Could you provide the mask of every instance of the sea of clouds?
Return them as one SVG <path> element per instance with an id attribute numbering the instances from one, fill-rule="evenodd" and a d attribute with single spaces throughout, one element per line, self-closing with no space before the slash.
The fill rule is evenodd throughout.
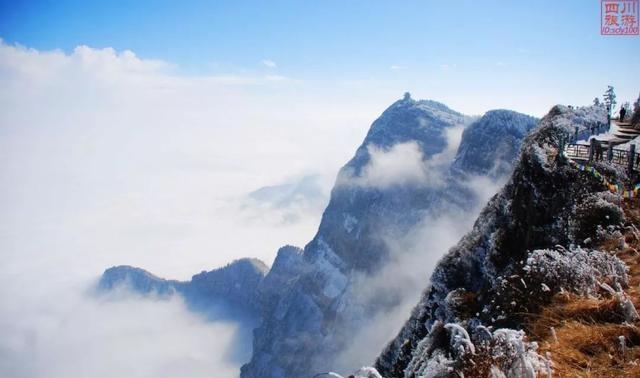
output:
<path id="1" fill-rule="evenodd" d="M 187 279 L 194 273 L 219 267 L 239 257 L 258 257 L 270 265 L 279 246 L 306 243 L 314 234 L 338 167 L 349 159 L 383 103 L 315 94 L 308 84 L 269 72 L 238 75 L 186 76 L 169 63 L 139 58 L 132 52 L 81 46 L 70 52 L 42 51 L 0 42 L 0 260 L 0 377 L 126 376 L 131 377 L 233 377 L 250 355 L 251 332 L 232 322 L 209 322 L 200 315 L 189 312 L 180 299 L 158 300 L 121 293 L 115 298 L 94 295 L 92 289 L 104 268 L 121 264 L 140 266 L 166 278 Z M 250 195 L 267 187 L 271 197 Z M 291 196 L 291 187 L 303 187 Z"/>
<path id="2" fill-rule="evenodd" d="M 315 92 L 312 85 L 271 71 L 209 76 L 186 76 L 168 62 L 138 58 L 133 52 L 80 46 L 72 51 L 40 51 L 0 42 L 0 296 L 0 376 L 15 377 L 121 376 L 134 377 L 234 377 L 251 355 L 251 328 L 231 320 L 211 322 L 201 314 L 190 312 L 178 296 L 162 300 L 121 291 L 99 296 L 92 290 L 104 268 L 121 264 L 139 266 L 165 278 L 188 279 L 194 273 L 219 267 L 239 257 L 258 257 L 270 265 L 279 246 L 290 244 L 302 246 L 313 237 L 339 167 L 350 159 L 376 115 L 395 98 L 358 96 L 343 88 L 334 88 L 331 96 Z M 427 282 L 430 269 L 472 224 L 473 216 L 449 213 L 426 219 L 402 240 L 389 240 L 395 259 L 376 277 L 363 278 L 361 296 L 375 295 L 381 288 L 403 294 L 397 306 L 371 320 L 357 335 L 337 366 L 352 367 L 369 363 L 399 328 Z M 399 144 L 385 151 L 370 145 L 372 160 L 358 184 L 382 187 L 402 183 L 439 186 L 459 144 L 462 126 L 448 130 L 448 145 L 444 152 L 426 160 L 414 143 Z M 494 182 L 471 182 L 485 200 L 498 188 Z"/>

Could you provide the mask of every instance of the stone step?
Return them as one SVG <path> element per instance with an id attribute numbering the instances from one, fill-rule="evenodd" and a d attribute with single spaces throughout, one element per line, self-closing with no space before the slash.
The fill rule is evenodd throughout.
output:
<path id="1" fill-rule="evenodd" d="M 640 130 L 632 129 L 622 129 L 620 128 L 615 132 L 620 133 L 632 135 L 638 135 L 640 134 Z"/>
<path id="2" fill-rule="evenodd" d="M 633 136 L 618 135 L 614 135 L 615 138 L 623 140 L 628 141 L 635 139 L 635 137 Z"/>

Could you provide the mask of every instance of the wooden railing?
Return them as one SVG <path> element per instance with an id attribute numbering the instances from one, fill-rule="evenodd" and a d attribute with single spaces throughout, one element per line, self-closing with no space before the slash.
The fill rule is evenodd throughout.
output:
<path id="1" fill-rule="evenodd" d="M 573 160 L 578 160 L 587 162 L 602 161 L 607 161 L 613 164 L 626 168 L 629 173 L 638 172 L 640 171 L 640 153 L 635 153 L 635 145 L 631 144 L 629 150 L 617 149 L 610 147 L 606 149 L 601 149 L 599 154 L 596 146 L 597 142 L 593 138 L 591 144 L 587 145 L 581 144 L 567 144 L 564 148 L 564 156 Z"/>

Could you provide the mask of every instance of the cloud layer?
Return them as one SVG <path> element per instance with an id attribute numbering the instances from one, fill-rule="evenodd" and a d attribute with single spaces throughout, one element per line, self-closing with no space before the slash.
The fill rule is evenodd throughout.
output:
<path id="1" fill-rule="evenodd" d="M 443 132 L 446 139 L 446 147 L 442 152 L 428 157 L 423 154 L 417 142 L 413 141 L 396 144 L 387 149 L 371 144 L 367 145 L 367 149 L 370 159 L 368 163 L 364 166 L 360 175 L 342 178 L 340 185 L 355 185 L 385 189 L 391 186 L 402 186 L 406 185 L 438 187 L 444 184 L 444 176 L 456 153 L 464 128 L 464 124 L 453 127 L 448 128 Z"/>
<path id="2" fill-rule="evenodd" d="M 384 150 L 372 145 L 367 146 L 371 161 L 365 166 L 361 177 L 362 185 L 382 188 L 386 188 L 393 185 L 401 185 L 413 184 L 422 185 L 426 184 L 429 176 L 424 162 L 425 158 L 416 142 L 406 142 L 408 143 L 397 144 L 393 146 L 388 150 Z"/>
<path id="3" fill-rule="evenodd" d="M 87 296 L 82 287 L 45 280 L 56 278 L 49 275 L 42 277 L 14 277 L 13 290 L 8 290 L 5 282 L 1 291 L 0 307 L 2 311 L 0 326 L 3 336 L 0 342 L 0 372 L 2 376 L 18 378 L 37 377 L 166 377 L 186 376 L 193 377 L 237 377 L 239 363 L 249 358 L 250 348 L 245 344 L 240 344 L 245 350 L 234 348 L 238 340 L 250 339 L 250 332 L 234 323 L 211 323 L 190 312 L 176 296 L 166 302 L 123 294 L 113 298 L 95 298 Z M 16 301 L 14 289 L 26 286 L 29 290 L 17 289 L 22 297 Z"/>
<path id="4" fill-rule="evenodd" d="M 305 83 L 282 76 L 224 74 L 192 77 L 177 74 L 174 66 L 164 61 L 141 59 L 131 52 L 80 46 L 72 52 L 41 51 L 0 43 L 0 209 L 0 333 L 0 375 L 13 377 L 112 376 L 235 376 L 248 355 L 250 346 L 237 340 L 250 341 L 250 330 L 236 323 L 211 323 L 187 311 L 180 300 L 161 301 L 131 297 L 95 298 L 87 292 L 103 269 L 116 264 L 138 265 L 167 278 L 186 279 L 193 273 L 218 267 L 238 257 L 258 257 L 270 263 L 278 247 L 287 244 L 304 245 L 315 233 L 328 191 L 340 166 L 350 158 L 376 113 L 386 104 L 351 96 L 337 88 L 331 97 L 312 91 Z M 367 282 L 368 287 L 411 285 L 396 312 L 381 315 L 355 339 L 370 346 L 344 355 L 367 364 L 388 338 L 391 324 L 399 327 L 425 282 L 424 261 L 435 261 L 459 234 L 449 214 L 437 219 L 424 224 L 404 241 L 395 241 L 404 252 L 380 277 L 406 277 L 399 281 Z M 384 151 L 370 146 L 371 160 L 358 184 L 384 187 L 396 182 L 438 186 L 441 168 L 449 164 L 458 145 L 462 127 L 448 130 L 449 147 L 442 153 L 426 159 L 414 143 L 401 144 Z M 311 185 L 304 184 L 307 177 L 315 177 Z"/>
<path id="5" fill-rule="evenodd" d="M 213 269 L 239 257 L 258 257 L 270 263 L 280 245 L 303 244 L 310 240 L 318 225 L 323 206 L 288 206 L 288 221 L 258 221 L 246 214 L 257 214 L 264 219 L 280 219 L 281 208 L 246 202 L 247 195 L 259 188 L 287 182 L 294 177 L 319 176 L 319 190 L 325 193 L 340 165 L 350 157 L 380 105 L 366 107 L 337 97 L 330 100 L 306 90 L 302 82 L 279 76 L 224 74 L 212 76 L 183 76 L 168 62 L 138 58 L 133 52 L 80 46 L 71 52 L 42 51 L 0 43 L 0 235 L 0 368 L 0 376 L 20 377 L 105 376 L 161 377 L 166 376 L 235 376 L 251 345 L 236 342 L 238 338 L 250 341 L 250 333 L 237 324 L 210 323 L 188 312 L 179 300 L 159 301 L 128 298 L 117 302 L 94 298 L 86 292 L 105 268 L 122 263 L 140 266 L 167 278 L 185 279 L 204 269 Z"/>
<path id="6" fill-rule="evenodd" d="M 388 310 L 381 312 L 371 319 L 355 334 L 351 338 L 351 342 L 341 354 L 341 358 L 335 362 L 336 370 L 349 371 L 355 366 L 371 364 L 390 340 L 394 337 L 408 318 L 413 308 L 418 302 L 422 291 L 427 287 L 433 269 L 444 254 L 452 247 L 470 230 L 477 216 L 486 203 L 505 183 L 506 178 L 497 181 L 476 177 L 466 182 L 466 186 L 479 198 L 473 209 L 467 212 L 452 209 L 436 214 L 428 214 L 403 237 L 384 238 L 391 251 L 392 260 L 379 272 L 373 276 L 363 275 L 355 278 L 352 290 L 360 302 L 365 303 L 375 302 L 378 306 L 382 300 L 389 304 Z"/>

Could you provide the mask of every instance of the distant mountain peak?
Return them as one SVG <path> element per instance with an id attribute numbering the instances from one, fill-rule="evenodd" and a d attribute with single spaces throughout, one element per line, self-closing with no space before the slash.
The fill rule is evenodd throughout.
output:
<path id="1" fill-rule="evenodd" d="M 139 282 L 139 289 L 150 291 L 163 289 L 179 291 L 192 302 L 200 300 L 205 303 L 211 298 L 226 298 L 260 318 L 261 324 L 254 332 L 252 360 L 242 367 L 241 376 L 245 378 L 288 377 L 306 376 L 309 371 L 328 366 L 344 346 L 352 342 L 344 331 L 356 332 L 363 321 L 370 320 L 391 304 L 359 300 L 355 282 L 361 277 L 378 272 L 395 257 L 388 240 L 405 236 L 425 219 L 439 216 L 443 209 L 469 210 L 474 196 L 459 177 L 449 174 L 460 131 L 477 118 L 466 116 L 437 101 L 429 100 L 414 100 L 408 92 L 386 109 L 375 121 L 352 159 L 341 169 L 314 239 L 302 249 L 292 246 L 284 246 L 279 250 L 270 270 L 258 260 L 242 259 L 220 269 L 195 275 L 190 282 L 165 281 L 140 270 L 125 269 L 120 272 L 105 272 L 105 280 L 111 275 L 113 281 L 132 273 Z M 295 194 L 298 186 L 265 187 L 251 194 L 254 199 L 279 203 Z M 491 140 L 484 138 L 472 138 L 471 144 L 486 144 L 487 156 L 494 157 Z M 489 112 L 486 118 L 500 117 L 503 112 Z M 494 125 L 487 124 L 480 127 L 490 129 Z M 433 180 L 422 180 L 427 176 Z"/>
<path id="2" fill-rule="evenodd" d="M 258 308 L 256 296 L 257 289 L 263 280 L 269 269 L 267 265 L 258 259 L 252 258 L 243 258 L 234 261 L 221 268 L 195 274 L 190 281 L 167 280 L 156 276 L 143 269 L 124 265 L 110 268 L 104 272 L 98 284 L 98 288 L 104 292 L 122 286 L 127 287 L 138 293 L 147 294 L 153 293 L 163 296 L 178 293 L 182 293 L 191 304 L 206 304 L 218 301 L 224 302 L 239 310 L 255 317 L 258 313 Z"/>
<path id="3" fill-rule="evenodd" d="M 513 164 L 519 153 L 522 140 L 538 123 L 538 119 L 527 115 L 509 110 L 500 109 L 488 111 L 480 118 L 467 127 L 464 131 L 458 152 L 452 165 L 452 172 L 459 173 L 481 175 L 489 175 L 493 177 L 507 175 L 512 168 Z"/>
<path id="4" fill-rule="evenodd" d="M 468 362 L 466 352 L 454 345 L 456 332 L 463 332 L 470 345 L 483 345 L 488 329 L 497 329 L 501 334 L 522 332 L 526 319 L 537 318 L 540 307 L 560 292 L 588 293 L 598 286 L 599 281 L 573 280 L 581 274 L 599 279 L 626 280 L 624 267 L 614 254 L 580 248 L 599 239 L 609 242 L 620 240 L 621 221 L 624 217 L 617 198 L 604 189 L 601 179 L 577 169 L 561 155 L 562 142 L 575 129 L 604 116 L 602 112 L 590 107 L 573 109 L 557 105 L 542 119 L 534 130 L 525 137 L 516 165 L 506 185 L 489 201 L 476 220 L 473 229 L 439 261 L 432 274 L 427 288 L 402 329 L 378 357 L 376 367 L 382 376 L 407 377 L 422 376 L 426 370 L 434 376 L 446 376 L 455 368 L 468 375 L 462 367 L 476 365 Z M 502 366 L 495 366 L 502 376 L 516 372 L 521 359 L 517 361 L 506 359 Z M 483 122 L 514 114 L 503 111 L 488 112 Z M 477 131 L 501 126 L 501 122 L 486 124 L 480 122 Z M 496 354 L 498 349 L 481 352 L 494 364 Z M 542 360 L 533 347 L 527 364 Z M 606 169 L 620 181 L 622 174 L 603 164 L 598 169 Z M 518 344 L 518 350 L 525 350 L 526 344 L 510 338 L 511 348 Z M 542 369 L 531 367 L 526 376 L 543 375 Z M 550 256 L 547 263 L 543 256 Z M 566 277 L 573 281 L 562 281 Z"/>
<path id="5" fill-rule="evenodd" d="M 429 112 L 444 112 L 453 114 L 459 116 L 464 117 L 463 114 L 452 109 L 443 103 L 430 99 L 424 99 L 416 100 L 412 98 L 410 92 L 405 92 L 405 93 L 402 99 L 396 101 L 387 108 L 384 112 L 394 109 L 401 109 L 409 107 L 415 107 L 424 111 Z"/>

